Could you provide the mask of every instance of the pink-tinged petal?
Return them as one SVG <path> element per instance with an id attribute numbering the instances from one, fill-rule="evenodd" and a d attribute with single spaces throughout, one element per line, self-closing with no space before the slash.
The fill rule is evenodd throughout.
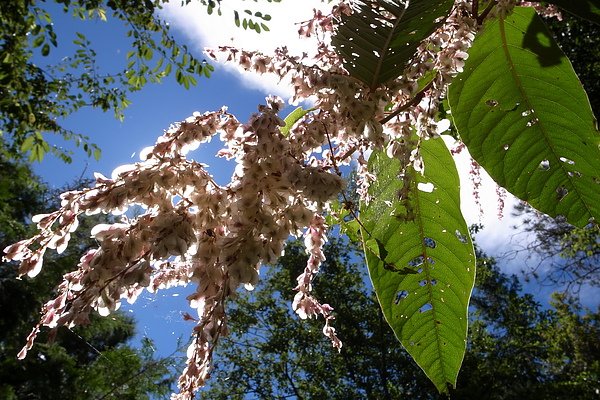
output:
<path id="1" fill-rule="evenodd" d="M 36 328 L 35 326 L 29 335 L 28 335 L 26 344 L 21 350 L 18 354 L 17 357 L 20 361 L 26 357 L 28 351 L 31 349 L 39 331 L 39 327 L 37 325 Z"/>
<path id="2" fill-rule="evenodd" d="M 34 277 L 38 275 L 42 268 L 43 264 L 43 256 L 46 248 L 40 248 L 29 257 L 22 260 L 19 269 L 19 276 L 26 274 L 30 277 Z"/>
<path id="3" fill-rule="evenodd" d="M 10 245 L 3 249 L 3 251 L 6 255 L 3 257 L 5 260 L 9 260 L 20 261 L 26 257 L 30 254 L 30 250 L 28 249 L 28 245 L 31 244 L 31 240 L 24 240 L 11 245 Z"/>

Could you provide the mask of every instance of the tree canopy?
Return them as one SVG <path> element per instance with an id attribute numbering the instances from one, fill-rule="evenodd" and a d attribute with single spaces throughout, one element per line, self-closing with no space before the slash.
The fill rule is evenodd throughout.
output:
<path id="1" fill-rule="evenodd" d="M 5 155 L 13 153 L 28 153 L 31 161 L 41 161 L 47 153 L 52 152 L 66 162 L 70 162 L 70 153 L 52 142 L 48 135 L 58 135 L 67 140 L 72 140 L 90 156 L 100 158 L 100 150 L 84 133 L 72 131 L 63 127 L 63 119 L 83 107 L 92 107 L 107 112 L 113 112 L 116 118 L 123 120 L 123 111 L 130 103 L 128 95 L 143 88 L 148 82 L 158 82 L 173 73 L 177 82 L 187 88 L 197 83 L 197 78 L 203 76 L 209 77 L 213 67 L 202 58 L 195 55 L 187 47 L 176 42 L 167 23 L 157 14 L 167 0 L 132 1 L 110 0 L 60 0 L 48 1 L 29 0 L 1 2 L 0 7 L 0 99 L 0 127 L 3 139 Z M 73 20 L 105 22 L 110 19 L 122 22 L 127 28 L 125 40 L 129 41 L 132 50 L 111 70 L 100 67 L 93 43 L 80 32 L 74 32 L 72 37 L 58 37 L 53 21 L 60 13 L 72 16 Z M 70 39 L 77 47 L 73 54 L 56 62 L 49 57 L 56 46 Z M 216 5 L 212 0 L 204 3 L 210 13 Z"/>
<path id="2" fill-rule="evenodd" d="M 323 264 L 313 292 L 324 301 L 337 304 L 335 325 L 345 345 L 340 353 L 322 338 L 320 322 L 316 320 L 300 321 L 289 308 L 295 278 L 304 267 L 307 257 L 301 242 L 288 243 L 286 253 L 252 292 L 242 293 L 230 306 L 230 335 L 222 340 L 216 352 L 214 370 L 206 388 L 201 391 L 203 398 L 218 399 L 405 399 L 444 399 L 409 357 L 397 340 L 378 309 L 375 292 L 366 285 L 367 271 L 355 244 L 333 238 L 323 247 L 327 259 Z M 580 307 L 574 300 L 558 293 L 553 296 L 552 309 L 545 309 L 529 294 L 524 294 L 516 276 L 509 276 L 500 272 L 498 262 L 478 250 L 478 274 L 471 305 L 467 353 L 458 378 L 457 389 L 449 391 L 452 399 L 521 399 L 525 398 L 588 399 L 597 396 L 599 369 L 597 360 L 600 349 L 600 315 Z"/>
<path id="3" fill-rule="evenodd" d="M 512 251 L 511 256 L 515 257 L 520 256 L 526 258 L 528 266 L 523 268 L 523 272 L 529 277 L 533 277 L 541 283 L 546 284 L 565 286 L 571 292 L 578 293 L 582 286 L 593 287 L 600 287 L 600 271 L 599 267 L 600 247 L 600 233 L 598 225 L 590 224 L 580 228 L 567 223 L 562 217 L 554 218 L 536 212 L 528 205 L 518 205 L 515 209 L 516 214 L 523 218 L 522 225 L 518 227 L 519 231 L 514 235 L 518 238 L 525 237 L 521 242 L 526 244 Z"/>
<path id="4" fill-rule="evenodd" d="M 78 226 L 78 214 L 109 213 L 128 216 L 117 223 L 96 225 L 91 231 L 99 246 L 84 253 L 76 270 L 66 274 L 55 299 L 44 306 L 40 324 L 48 327 L 86 325 L 92 309 L 104 316 L 119 309 L 122 297 L 133 301 L 142 290 L 155 291 L 178 285 L 196 285 L 187 298 L 197 314 L 186 366 L 180 378 L 178 399 L 190 399 L 209 377 L 215 347 L 228 332 L 227 305 L 242 284 L 249 290 L 258 285 L 261 266 L 276 264 L 290 235 L 304 236 L 308 260 L 296 280 L 292 307 L 301 318 L 324 317 L 323 333 L 339 351 L 343 345 L 334 326 L 333 305 L 319 301 L 311 289 L 326 256 L 323 252 L 328 226 L 338 225 L 341 232 L 362 242 L 370 276 L 384 317 L 405 349 L 442 394 L 456 386 L 467 348 L 468 314 L 478 257 L 461 211 L 457 168 L 441 136 L 440 108 L 448 109 L 458 136 L 473 157 L 498 184 L 539 211 L 580 228 L 597 223 L 600 212 L 600 134 L 587 95 L 569 61 L 537 14 L 555 14 L 556 6 L 600 24 L 600 11 L 594 1 L 558 2 L 550 6 L 522 7 L 511 1 L 422 0 L 417 2 L 386 0 L 356 1 L 335 3 L 330 14 L 318 12 L 301 26 L 300 33 L 321 40 L 313 54 L 291 55 L 284 47 L 269 55 L 225 46 L 207 52 L 215 60 L 222 58 L 252 72 L 273 74 L 292 85 L 295 101 L 311 99 L 315 105 L 309 110 L 298 109 L 282 119 L 283 100 L 271 96 L 245 124 L 225 109 L 192 116 L 164 132 L 155 145 L 142 152 L 140 162 L 117 168 L 109 178 L 97 173 L 94 187 L 62 193 L 59 210 L 32 217 L 40 232 L 5 248 L 5 259 L 19 261 L 18 274 L 33 277 L 41 273 L 47 249 L 63 252 Z M 238 164 L 229 184 L 217 185 L 201 162 L 188 157 L 190 151 L 218 135 L 225 147 L 217 154 Z M 360 204 L 345 194 L 340 166 L 354 163 L 360 178 L 355 188 Z M 40 326 L 34 327 L 20 356 L 32 348 Z M 145 210 L 130 218 L 126 213 L 132 205 Z"/>

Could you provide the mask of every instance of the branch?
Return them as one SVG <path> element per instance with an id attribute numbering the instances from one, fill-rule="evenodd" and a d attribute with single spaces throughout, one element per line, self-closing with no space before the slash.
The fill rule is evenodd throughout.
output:
<path id="1" fill-rule="evenodd" d="M 493 7 L 497 5 L 497 1 L 495 0 L 493 1 L 491 1 L 481 14 L 476 18 L 478 25 L 482 25 L 484 20 L 491 11 L 493 8 Z"/>
<path id="2" fill-rule="evenodd" d="M 395 110 L 387 116 L 383 118 L 383 119 L 379 121 L 382 125 L 388 122 L 392 119 L 397 116 L 404 111 L 417 104 L 421 101 L 425 94 L 425 92 L 429 90 L 433 85 L 433 79 L 415 95 L 415 97 Z"/>

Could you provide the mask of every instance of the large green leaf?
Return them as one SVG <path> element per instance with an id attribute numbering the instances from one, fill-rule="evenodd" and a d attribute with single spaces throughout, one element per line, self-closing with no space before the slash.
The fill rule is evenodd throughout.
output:
<path id="1" fill-rule="evenodd" d="M 591 217 L 600 222 L 600 135 L 587 97 L 569 61 L 555 43 L 542 21 L 532 8 L 516 8 L 512 15 L 487 24 L 482 34 L 476 38 L 462 73 L 449 86 L 449 102 L 456 127 L 474 159 L 481 164 L 496 182 L 519 198 L 528 202 L 537 209 L 552 216 L 564 215 L 571 224 L 581 227 L 587 224 Z"/>
<path id="2" fill-rule="evenodd" d="M 409 199 L 399 200 L 398 193 L 405 183 L 398 177 L 400 162 L 381 153 L 372 154 L 368 165 L 378 178 L 371 186 L 369 192 L 374 199 L 367 205 L 361 204 L 360 217 L 366 230 L 362 232 L 369 272 L 385 317 L 402 344 L 441 392 L 447 392 L 448 384 L 455 385 L 466 347 L 468 305 L 475 278 L 475 255 L 466 224 L 460 211 L 459 180 L 454 162 L 442 139 L 423 141 L 421 151 L 425 166 L 424 174 L 416 173 L 407 193 Z"/>
<path id="3" fill-rule="evenodd" d="M 597 24 L 600 24 L 600 7 L 597 0 L 596 1 L 584 0 L 553 0 L 548 2 L 554 4 L 563 9 L 581 18 L 586 19 Z"/>
<path id="4" fill-rule="evenodd" d="M 354 3 L 354 12 L 349 16 L 343 15 L 337 31 L 332 39 L 332 43 L 342 58 L 344 66 L 352 76 L 362 81 L 372 89 L 376 88 L 382 83 L 398 77 L 403 71 L 404 65 L 414 54 L 420 42 L 431 34 L 443 21 L 442 17 L 447 15 L 454 2 L 453 0 L 415 0 L 411 1 L 389 0 L 359 0 Z"/>

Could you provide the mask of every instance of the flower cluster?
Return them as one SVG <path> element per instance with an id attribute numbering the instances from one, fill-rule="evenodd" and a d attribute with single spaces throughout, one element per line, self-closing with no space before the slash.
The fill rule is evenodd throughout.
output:
<path id="1" fill-rule="evenodd" d="M 257 283 L 261 264 L 275 263 L 283 253 L 284 243 L 290 235 L 299 235 L 308 228 L 311 254 L 310 271 L 314 274 L 323 258 L 320 250 L 326 229 L 319 214 L 344 187 L 344 181 L 325 164 L 310 155 L 309 146 L 294 135 L 285 138 L 279 128 L 285 124 L 277 114 L 284 106 L 280 99 L 270 98 L 246 124 L 241 124 L 224 110 L 191 117 L 168 130 L 153 147 L 145 150 L 140 163 L 117 168 L 110 179 L 97 173 L 95 187 L 63 194 L 61 211 L 34 217 L 40 231 L 34 238 L 17 243 L 5 249 L 7 259 L 21 261 L 20 273 L 33 276 L 39 272 L 45 250 L 51 248 L 62 251 L 68 243 L 69 235 L 77 226 L 77 215 L 81 213 L 93 214 L 98 212 L 124 214 L 131 205 L 142 206 L 147 211 L 134 219 L 123 218 L 119 223 L 98 225 L 90 232 L 100 245 L 82 257 L 77 270 L 66 275 L 56 298 L 45 304 L 40 325 L 49 326 L 54 333 L 59 326 L 87 325 L 92 308 L 104 316 L 118 308 L 122 297 L 132 302 L 145 287 L 152 291 L 177 285 L 196 284 L 196 290 L 186 298 L 199 315 L 193 333 L 194 339 L 188 351 L 188 364 L 180 380 L 181 398 L 188 398 L 208 377 L 213 348 L 219 337 L 227 333 L 225 300 L 234 296 L 240 284 L 250 289 Z M 186 153 L 219 132 L 227 147 L 220 151 L 220 156 L 235 159 L 237 167 L 228 186 L 218 186 L 200 163 L 185 158 Z M 340 343 L 329 323 L 331 308 L 313 299 L 313 306 L 320 308 L 327 321 L 326 333 L 338 348 Z M 19 357 L 24 357 L 39 330 L 37 325 Z M 298 288 L 308 296 L 309 287 Z M 30 250 L 37 242 L 37 251 Z"/>

